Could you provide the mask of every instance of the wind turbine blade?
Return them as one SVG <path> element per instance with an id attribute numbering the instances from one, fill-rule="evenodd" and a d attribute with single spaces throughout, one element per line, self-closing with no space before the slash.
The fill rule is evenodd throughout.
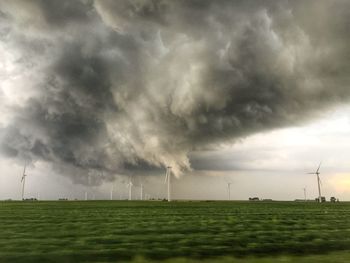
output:
<path id="1" fill-rule="evenodd" d="M 309 174 L 317 174 L 315 173 L 306 173 Z"/>
<path id="2" fill-rule="evenodd" d="M 26 168 L 26 160 L 24 166 L 24 167 L 22 175 L 21 181 L 21 183 L 24 179 Z"/>
<path id="3" fill-rule="evenodd" d="M 316 172 L 317 173 L 318 173 L 322 163 L 321 161 Z"/>
<path id="4" fill-rule="evenodd" d="M 164 184 L 166 184 L 168 179 L 168 168 L 167 168 L 165 176 L 165 179 Z"/>

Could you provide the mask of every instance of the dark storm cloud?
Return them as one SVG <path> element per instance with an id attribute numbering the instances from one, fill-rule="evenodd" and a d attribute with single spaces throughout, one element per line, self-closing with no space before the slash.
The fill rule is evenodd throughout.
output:
<path id="1" fill-rule="evenodd" d="M 328 108 L 349 101 L 349 28 L 350 22 L 349 3 L 345 1 L 211 1 L 106 1 L 0 1 L 0 31 L 7 33 L 0 40 L 2 45 L 17 56 L 13 63 L 21 72 L 16 76 L 31 76 L 28 83 L 13 83 L 31 92 L 18 103 L 7 103 L 13 117 L 0 127 L 1 149 L 7 156 L 48 161 L 63 172 L 76 176 L 76 181 L 82 181 L 78 175 L 105 172 L 105 176 L 116 172 L 125 173 L 131 170 L 172 165 L 177 175 L 190 167 L 189 152 L 228 143 L 258 132 L 294 125 L 313 119 Z M 195 168 L 202 169 L 209 165 L 192 155 L 192 162 Z"/>

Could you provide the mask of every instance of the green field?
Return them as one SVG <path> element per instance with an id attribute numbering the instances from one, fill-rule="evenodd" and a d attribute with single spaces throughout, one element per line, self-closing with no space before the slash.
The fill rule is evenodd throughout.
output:
<path id="1" fill-rule="evenodd" d="M 271 260 L 285 262 L 312 262 L 350 262 L 350 203 L 321 204 L 315 203 L 273 202 L 175 202 L 99 201 L 22 202 L 0 202 L 0 262 L 113 262 L 122 261 L 149 262 L 166 260 L 168 262 L 197 262 L 205 259 L 205 262 L 271 262 Z"/>

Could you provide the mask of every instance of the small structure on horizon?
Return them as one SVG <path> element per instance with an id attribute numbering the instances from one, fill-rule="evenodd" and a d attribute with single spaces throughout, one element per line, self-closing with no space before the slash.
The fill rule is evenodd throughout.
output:
<path id="1" fill-rule="evenodd" d="M 317 202 L 321 202 L 322 203 L 326 202 L 326 198 L 323 196 L 322 196 L 315 198 L 316 203 Z"/>
<path id="2" fill-rule="evenodd" d="M 38 201 L 38 199 L 36 198 L 27 198 L 23 199 L 23 201 Z"/>
<path id="3" fill-rule="evenodd" d="M 260 201 L 259 197 L 253 197 L 251 198 L 250 196 L 249 201 Z"/>
<path id="4" fill-rule="evenodd" d="M 330 200 L 330 202 L 335 203 L 335 202 L 339 202 L 339 199 L 335 197 L 331 197 Z"/>

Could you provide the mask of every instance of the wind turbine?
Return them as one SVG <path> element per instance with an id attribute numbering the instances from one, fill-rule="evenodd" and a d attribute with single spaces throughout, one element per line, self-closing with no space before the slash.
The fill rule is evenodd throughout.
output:
<path id="1" fill-rule="evenodd" d="M 110 200 L 113 200 L 113 185 L 111 186 L 110 195 Z"/>
<path id="2" fill-rule="evenodd" d="M 119 189 L 119 200 L 122 200 L 123 198 L 123 194 L 121 189 Z"/>
<path id="3" fill-rule="evenodd" d="M 87 186 L 85 186 L 85 201 L 86 201 L 88 200 L 89 192 L 88 190 L 91 190 L 90 183 L 91 185 L 91 175 L 92 174 L 88 173 L 87 180 Z"/>
<path id="4" fill-rule="evenodd" d="M 307 200 L 306 195 L 306 187 L 303 188 L 304 194 L 304 201 L 306 201 Z"/>
<path id="5" fill-rule="evenodd" d="M 171 168 L 173 167 L 168 166 L 167 168 L 166 166 L 165 182 L 163 183 L 167 183 L 167 199 L 169 203 L 171 200 Z"/>
<path id="6" fill-rule="evenodd" d="M 113 196 L 114 192 L 117 192 L 115 190 L 119 187 L 115 187 L 113 183 L 112 182 L 110 193 L 110 200 L 113 200 Z M 121 197 L 120 198 L 121 200 Z"/>
<path id="7" fill-rule="evenodd" d="M 140 199 L 142 202 L 143 198 L 143 185 L 141 182 L 140 189 Z"/>
<path id="8" fill-rule="evenodd" d="M 319 168 L 320 170 L 321 163 L 320 163 L 316 171 L 317 172 L 312 172 L 307 174 L 315 174 L 317 175 L 318 191 L 319 195 L 318 200 L 320 203 L 322 199 L 321 192 L 321 185 L 320 187 L 321 181 L 319 175 L 320 175 Z"/>
<path id="9" fill-rule="evenodd" d="M 150 195 L 147 193 L 145 193 L 145 200 L 149 200 L 150 199 Z"/>
<path id="10" fill-rule="evenodd" d="M 132 199 L 132 188 L 133 184 L 131 180 L 131 176 L 129 176 L 129 183 L 128 181 L 127 186 L 129 189 L 129 199 L 127 200 L 131 201 Z"/>
<path id="11" fill-rule="evenodd" d="M 97 189 L 98 185 L 97 187 L 96 182 L 97 180 L 97 184 L 102 180 L 103 180 L 104 175 L 102 170 L 97 176 L 94 181 L 95 181 L 95 186 L 93 188 L 93 200 L 96 200 L 96 192 L 98 193 L 99 191 Z M 98 196 L 97 198 L 99 198 Z M 99 178 L 101 179 L 98 179 Z"/>
<path id="12" fill-rule="evenodd" d="M 231 200 L 230 194 L 231 184 L 233 183 L 229 182 L 227 183 L 228 187 L 228 200 Z"/>
<path id="13" fill-rule="evenodd" d="M 22 184 L 22 200 L 24 200 L 24 194 L 25 182 L 25 178 L 27 175 L 25 174 L 26 168 L 26 163 L 25 163 L 22 176 L 21 180 Z"/>

